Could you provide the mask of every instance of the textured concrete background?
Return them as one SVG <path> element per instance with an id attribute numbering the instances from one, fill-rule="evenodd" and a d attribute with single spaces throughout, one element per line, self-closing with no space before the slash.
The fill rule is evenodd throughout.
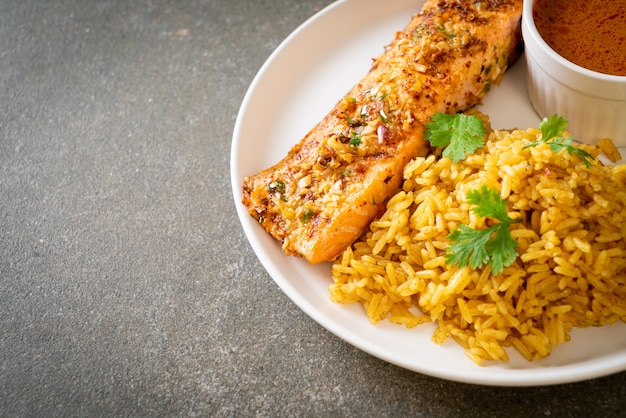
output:
<path id="1" fill-rule="evenodd" d="M 0 4 L 0 416 L 248 416 L 507 416 L 618 416 L 626 406 L 626 373 L 577 384 L 535 388 L 492 388 L 453 383 L 403 370 L 363 353 L 325 331 L 290 302 L 268 276 L 249 247 L 236 216 L 229 181 L 229 151 L 235 117 L 247 87 L 266 58 L 290 32 L 331 0 L 98 1 L 76 0 L 4 0 Z"/>

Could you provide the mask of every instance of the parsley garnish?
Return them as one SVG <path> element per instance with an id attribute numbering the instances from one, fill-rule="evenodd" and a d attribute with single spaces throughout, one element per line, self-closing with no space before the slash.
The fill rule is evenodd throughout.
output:
<path id="1" fill-rule="evenodd" d="M 450 39 L 452 39 L 456 37 L 456 35 L 452 33 L 449 33 L 447 32 L 445 27 L 438 27 L 437 29 L 438 31 L 443 33 L 444 34 Z"/>
<path id="2" fill-rule="evenodd" d="M 476 206 L 471 211 L 479 216 L 494 218 L 499 222 L 483 230 L 476 230 L 462 224 L 448 235 L 450 243 L 446 256 L 446 263 L 451 265 L 468 266 L 473 270 L 486 264 L 491 266 L 492 273 L 496 275 L 502 272 L 503 268 L 511 264 L 518 256 L 517 251 L 518 243 L 511 237 L 509 225 L 520 221 L 510 218 L 507 212 L 507 202 L 494 190 L 484 185 L 478 190 L 474 190 L 467 193 L 467 202 Z"/>
<path id="3" fill-rule="evenodd" d="M 280 200 L 285 201 L 286 201 L 285 193 L 286 187 L 285 183 L 279 180 L 278 180 L 271 182 L 268 187 L 269 191 L 272 193 L 276 194 L 279 198 Z"/>
<path id="4" fill-rule="evenodd" d="M 307 208 L 306 210 L 305 208 L 303 215 L 300 220 L 304 223 L 306 224 L 313 216 L 316 213 L 312 210 Z"/>
<path id="5" fill-rule="evenodd" d="M 443 152 L 444 157 L 452 159 L 455 163 L 465 158 L 467 154 L 471 154 L 478 148 L 483 147 L 486 134 L 486 130 L 481 119 L 475 115 L 453 114 L 445 114 L 438 111 L 425 126 L 425 139 L 429 141 L 431 145 L 445 148 Z"/>
<path id="6" fill-rule="evenodd" d="M 357 146 L 361 144 L 361 135 L 356 132 L 351 132 L 351 136 L 350 138 L 349 145 L 353 146 Z"/>
<path id="7" fill-rule="evenodd" d="M 346 121 L 349 126 L 355 126 L 360 124 L 360 123 L 359 119 L 355 119 L 348 115 L 347 117 L 346 115 Z"/>
<path id="8" fill-rule="evenodd" d="M 413 42 L 420 40 L 423 36 L 421 32 L 425 30 L 425 26 L 423 25 L 418 26 L 413 32 L 412 39 Z"/>
<path id="9" fill-rule="evenodd" d="M 578 156 L 584 163 L 587 168 L 591 167 L 590 159 L 595 159 L 592 155 L 586 151 L 573 145 L 573 135 L 562 137 L 568 124 L 568 120 L 555 114 L 552 114 L 549 119 L 544 117 L 540 125 L 542 139 L 540 141 L 536 141 L 523 147 L 523 149 L 536 146 L 543 142 L 547 143 L 555 153 L 565 149 L 569 154 Z"/>
<path id="10" fill-rule="evenodd" d="M 286 188 L 285 183 L 279 180 L 278 180 L 271 182 L 268 187 L 268 189 L 272 192 L 278 193 L 280 194 L 284 193 Z"/>

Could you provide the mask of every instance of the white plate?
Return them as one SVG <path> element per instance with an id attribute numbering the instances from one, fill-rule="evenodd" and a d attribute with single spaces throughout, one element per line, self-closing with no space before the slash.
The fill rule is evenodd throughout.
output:
<path id="1" fill-rule="evenodd" d="M 513 350 L 509 350 L 510 362 L 478 366 L 466 357 L 462 349 L 451 340 L 440 346 L 430 340 L 435 325 L 427 324 L 410 330 L 386 321 L 374 327 L 370 324 L 360 304 L 338 305 L 329 300 L 328 287 L 331 283 L 329 263 L 314 266 L 299 258 L 284 256 L 279 245 L 250 216 L 241 202 L 241 187 L 244 176 L 253 174 L 279 161 L 334 105 L 369 69 L 372 58 L 379 55 L 397 31 L 405 27 L 413 13 L 419 10 L 423 2 L 412 0 L 343 0 L 331 5 L 317 14 L 292 33 L 270 57 L 260 70 L 244 98 L 235 126 L 231 154 L 231 173 L 233 192 L 242 226 L 253 249 L 270 275 L 287 296 L 320 325 L 354 346 L 379 358 L 402 367 L 425 374 L 451 380 L 477 384 L 511 386 L 546 385 L 584 380 L 626 370 L 626 325 L 622 323 L 602 328 L 577 329 L 572 332 L 572 341 L 556 348 L 548 358 L 534 362 L 527 362 Z M 522 58 L 505 75 L 503 85 L 493 88 L 481 109 L 490 115 L 493 127 L 504 128 L 538 126 L 540 120 L 527 99 L 525 83 L 525 64 Z"/>

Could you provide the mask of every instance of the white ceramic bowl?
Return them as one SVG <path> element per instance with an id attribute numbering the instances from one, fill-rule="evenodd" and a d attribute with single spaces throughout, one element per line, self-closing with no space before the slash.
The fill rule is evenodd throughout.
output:
<path id="1" fill-rule="evenodd" d="M 568 130 L 574 137 L 578 141 L 592 144 L 603 138 L 611 138 L 618 147 L 626 147 L 626 76 L 609 75 L 589 70 L 573 63 L 560 56 L 542 39 L 534 22 L 532 12 L 535 0 L 525 0 L 523 5 L 522 32 L 526 51 L 528 89 L 530 101 L 541 118 L 557 113 L 569 120 Z"/>

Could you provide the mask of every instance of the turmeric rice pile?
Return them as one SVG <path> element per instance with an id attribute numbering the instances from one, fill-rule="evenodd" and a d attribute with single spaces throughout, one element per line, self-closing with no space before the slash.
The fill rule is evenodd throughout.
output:
<path id="1" fill-rule="evenodd" d="M 548 356 L 554 347 L 568 341 L 573 327 L 602 326 L 626 319 L 626 165 L 605 166 L 596 159 L 588 168 L 578 156 L 554 151 L 546 144 L 522 149 L 541 135 L 538 129 L 507 131 L 491 130 L 483 148 L 459 163 L 433 155 L 413 160 L 405 167 L 403 189 L 389 200 L 385 214 L 372 223 L 368 232 L 342 254 L 332 267 L 331 299 L 338 303 L 362 303 L 372 324 L 386 319 L 410 328 L 432 320 L 438 324 L 432 340 L 440 344 L 450 337 L 463 347 L 467 355 L 479 365 L 488 360 L 508 361 L 507 348 L 514 347 L 529 361 Z M 522 221 L 511 225 L 511 236 L 519 243 L 517 259 L 495 277 L 488 266 L 475 269 L 447 265 L 445 257 L 449 234 L 461 224 L 477 229 L 484 228 L 487 220 L 474 214 L 466 200 L 466 193 L 484 185 L 494 188 L 508 203 L 509 216 Z M 580 146 L 596 157 L 601 151 L 597 146 Z"/>

